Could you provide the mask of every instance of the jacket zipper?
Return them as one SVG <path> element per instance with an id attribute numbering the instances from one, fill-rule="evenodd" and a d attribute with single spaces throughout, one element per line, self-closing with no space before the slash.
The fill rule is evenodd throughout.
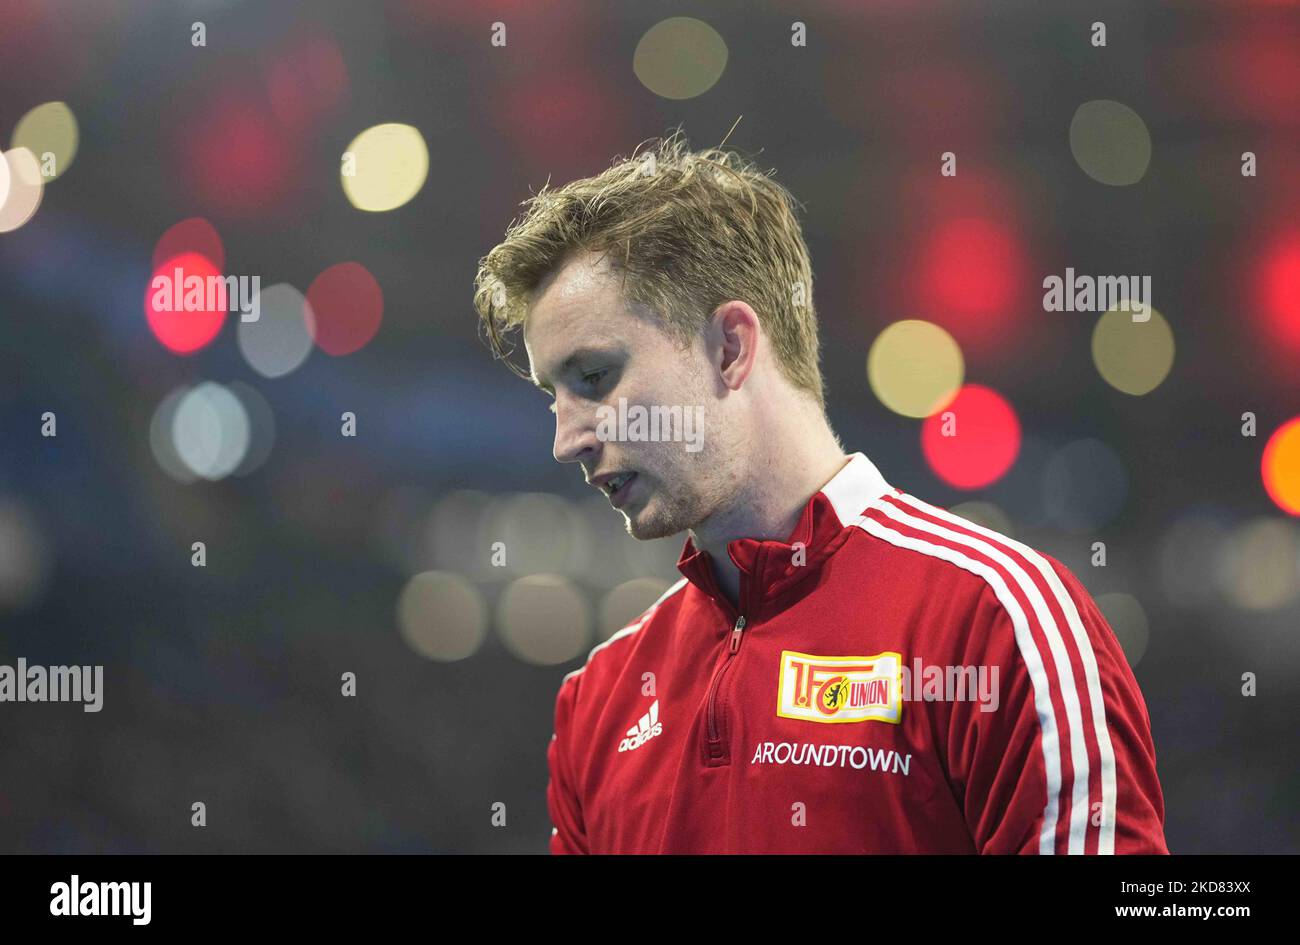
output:
<path id="1" fill-rule="evenodd" d="M 716 695 L 722 679 L 730 668 L 739 648 L 746 622 L 746 618 L 741 614 L 736 620 L 731 632 L 726 660 L 716 673 L 708 694 L 707 709 L 707 729 L 708 741 L 706 747 L 706 764 L 721 764 L 728 763 L 729 759 L 717 729 Z"/>

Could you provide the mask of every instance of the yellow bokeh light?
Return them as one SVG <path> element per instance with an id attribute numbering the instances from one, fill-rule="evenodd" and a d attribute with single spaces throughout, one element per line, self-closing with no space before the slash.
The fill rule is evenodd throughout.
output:
<path id="1" fill-rule="evenodd" d="M 939 326 L 922 320 L 908 319 L 890 324 L 874 341 L 867 357 L 867 374 L 871 388 L 880 401 L 890 410 L 907 417 L 924 418 L 943 408 L 953 399 L 964 381 L 964 359 L 959 346 L 949 333 Z"/>
<path id="2" fill-rule="evenodd" d="M 43 103 L 30 110 L 18 121 L 13 133 L 11 147 L 26 147 L 36 157 L 44 181 L 48 182 L 62 175 L 71 165 L 77 152 L 79 139 L 78 124 L 70 108 L 62 101 Z"/>
<path id="3" fill-rule="evenodd" d="M 1092 337 L 1092 356 L 1097 369 L 1105 381 L 1118 390 L 1134 396 L 1143 396 L 1161 384 L 1169 374 L 1174 360 L 1175 342 L 1171 327 L 1159 312 L 1148 305 L 1149 319 L 1134 322 L 1134 313 L 1117 309 L 1110 309 L 1097 320 Z"/>
<path id="4" fill-rule="evenodd" d="M 1221 588 L 1236 605 L 1247 610 L 1272 610 L 1288 604 L 1300 594 L 1300 536 L 1291 522 L 1265 517 L 1259 517 L 1243 524 L 1233 532 L 1221 554 L 1219 579 Z"/>
<path id="5" fill-rule="evenodd" d="M 387 123 L 368 128 L 355 138 L 344 153 L 340 175 L 343 191 L 352 205 L 361 210 L 379 212 L 395 209 L 407 203 L 419 192 L 427 177 L 429 165 L 428 149 L 420 132 L 412 126 L 398 123 Z"/>
<path id="6" fill-rule="evenodd" d="M 488 622 L 487 608 L 478 588 L 461 575 L 443 571 L 425 571 L 409 579 L 401 592 L 395 612 L 401 636 L 412 650 L 431 661 L 450 662 L 465 659 L 476 653 L 486 637 Z"/>
<path id="7" fill-rule="evenodd" d="M 1145 174 L 1149 165 L 1152 151 L 1151 138 L 1145 122 L 1132 108 L 1113 100 L 1094 100 L 1085 103 L 1076 110 L 1069 129 L 1069 142 L 1073 156 L 1082 170 L 1096 181 L 1113 186 L 1125 186 L 1138 182 Z"/>
<path id="8" fill-rule="evenodd" d="M 721 35 L 710 25 L 694 17 L 679 16 L 666 19 L 654 25 L 643 35 L 634 52 L 633 69 L 636 76 L 647 89 L 664 98 L 678 100 L 693 98 L 706 92 L 715 84 L 724 72 L 728 57 L 728 49 Z"/>
<path id="9" fill-rule="evenodd" d="M 539 574 L 519 578 L 505 589 L 498 600 L 498 621 L 501 637 L 507 649 L 522 661 L 539 666 L 557 665 L 576 657 L 591 645 L 591 612 L 586 596 L 568 579 L 560 575 Z"/>

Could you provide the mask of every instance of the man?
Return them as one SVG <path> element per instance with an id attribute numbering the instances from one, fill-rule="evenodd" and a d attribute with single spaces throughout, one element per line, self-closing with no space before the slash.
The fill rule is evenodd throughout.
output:
<path id="1" fill-rule="evenodd" d="M 788 191 L 729 152 L 689 153 L 676 135 L 600 174 L 530 198 L 531 209 L 480 263 L 475 302 L 497 354 L 508 330 L 521 327 L 533 382 L 554 399 L 556 460 L 576 463 L 624 517 L 629 534 L 644 540 L 688 532 L 678 565 L 683 577 L 641 616 L 600 645 L 560 684 L 548 754 L 553 853 L 1113 853 L 1166 853 L 1163 804 L 1146 706 L 1116 638 L 1081 583 L 1057 560 L 899 491 L 861 451 L 847 455 L 826 420 L 810 262 Z M 619 403 L 704 416 L 704 435 L 692 451 L 676 436 L 619 436 L 611 417 Z"/>

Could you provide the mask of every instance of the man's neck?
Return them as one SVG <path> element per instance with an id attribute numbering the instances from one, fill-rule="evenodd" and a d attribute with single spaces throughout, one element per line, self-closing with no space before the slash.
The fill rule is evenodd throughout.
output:
<path id="1" fill-rule="evenodd" d="M 694 547 L 709 554 L 719 588 L 738 607 L 740 572 L 728 554 L 727 546 L 731 541 L 741 538 L 786 540 L 794 529 L 807 502 L 849 462 L 849 458 L 827 430 L 828 435 L 815 451 L 780 449 L 759 458 L 749 466 L 754 471 L 746 487 L 728 509 L 718 513 L 690 532 Z"/>

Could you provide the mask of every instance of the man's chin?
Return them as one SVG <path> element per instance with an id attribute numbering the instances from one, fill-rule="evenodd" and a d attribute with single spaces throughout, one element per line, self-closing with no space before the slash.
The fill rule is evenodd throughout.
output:
<path id="1" fill-rule="evenodd" d="M 681 532 L 687 527 L 653 514 L 650 508 L 644 507 L 631 514 L 625 513 L 626 530 L 632 537 L 640 541 L 648 541 L 668 537 Z"/>

